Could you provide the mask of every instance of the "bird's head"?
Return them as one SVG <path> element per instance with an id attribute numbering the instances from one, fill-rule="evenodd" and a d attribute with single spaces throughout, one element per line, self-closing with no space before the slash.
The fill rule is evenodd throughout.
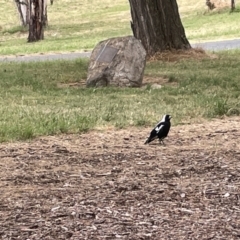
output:
<path id="1" fill-rule="evenodd" d="M 170 120 L 172 117 L 171 116 L 167 114 L 168 115 L 164 115 L 162 120 L 165 122 L 170 122 Z"/>

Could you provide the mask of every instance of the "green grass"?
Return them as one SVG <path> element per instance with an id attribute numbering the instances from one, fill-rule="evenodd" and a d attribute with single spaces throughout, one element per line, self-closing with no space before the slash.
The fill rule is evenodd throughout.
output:
<path id="1" fill-rule="evenodd" d="M 0 19 L 0 55 L 41 53 L 52 52 L 79 51 L 90 50 L 101 40 L 112 37 L 132 34 L 130 27 L 130 12 L 127 0 L 112 1 L 108 0 L 101 1 L 99 0 L 94 1 L 94 4 L 88 0 L 81 1 L 75 0 L 55 1 L 53 5 L 48 7 L 49 28 L 47 27 L 44 34 L 46 40 L 34 43 L 27 43 L 28 32 L 24 32 L 21 28 L 17 31 L 19 24 L 18 16 L 13 2 L 4 0 L 0 0 L 0 10 L 1 14 Z"/>
<path id="2" fill-rule="evenodd" d="M 224 9 L 218 12 L 207 12 L 203 14 L 202 12 L 188 17 L 182 20 L 189 40 L 193 42 L 201 41 L 206 40 L 217 40 L 226 39 L 239 38 L 240 24 L 237 24 L 240 14 L 240 7 L 238 7 L 235 12 L 230 13 L 228 9 Z"/>
<path id="3" fill-rule="evenodd" d="M 203 118 L 212 118 L 227 115 L 240 115 L 240 93 L 239 76 L 240 68 L 239 64 L 240 58 L 240 51 L 233 51 L 225 53 L 219 53 L 217 59 L 189 60 L 184 60 L 177 62 L 152 62 L 147 64 L 145 75 L 149 77 L 164 77 L 169 79 L 169 83 L 165 84 L 161 89 L 152 89 L 150 85 L 145 88 L 103 88 L 65 87 L 72 83 L 81 82 L 86 79 L 88 60 L 62 61 L 30 63 L 0 63 L 0 141 L 21 140 L 30 139 L 40 135 L 50 135 L 64 133 L 79 133 L 93 129 L 104 129 L 110 127 L 122 128 L 132 126 L 153 126 L 165 112 L 173 115 L 173 125 L 189 122 L 199 121 Z"/>
<path id="4" fill-rule="evenodd" d="M 217 58 L 211 58 L 191 60 L 184 60 L 176 62 L 148 62 L 144 76 L 154 78 L 163 77 L 169 80 L 161 89 L 154 89 L 149 85 L 142 89 L 132 88 L 100 88 L 68 87 L 72 83 L 81 83 L 86 79 L 88 60 L 23 63 L 0 63 L 0 142 L 29 139 L 42 135 L 50 135 L 64 133 L 79 133 L 93 129 L 104 129 L 110 127 L 122 128 L 132 126 L 153 126 L 165 112 L 173 115 L 173 125 L 184 123 L 200 121 L 204 118 L 212 118 L 227 115 L 240 115 L 240 95 L 239 72 L 240 51 L 229 51 L 216 54 Z M 27 43 L 27 30 L 19 26 L 18 16 L 12 1 L 0 0 L 0 55 L 74 51 L 90 50 L 100 41 L 107 38 L 132 34 L 130 27 L 130 14 L 128 0 L 113 1 L 109 0 L 95 0 L 93 5 L 89 0 L 78 1 L 76 0 L 54 1 L 54 5 L 48 8 L 49 25 L 45 31 L 45 40 L 34 43 Z M 193 0 L 179 0 L 178 5 L 187 36 L 193 42 L 214 39 L 239 38 L 239 11 L 230 14 L 228 9 L 218 12 L 207 12 L 204 4 Z"/>
<path id="5" fill-rule="evenodd" d="M 54 52 L 79 51 L 91 50 L 99 41 L 107 38 L 125 35 L 132 35 L 130 24 L 131 17 L 128 0 L 120 0 L 116 1 L 104 0 L 95 0 L 93 5 L 92 1 L 86 0 L 80 1 L 76 0 L 54 1 L 53 5 L 48 6 L 49 27 L 45 29 L 45 40 L 34 43 L 27 43 L 28 31 L 20 26 L 17 12 L 13 1 L 5 0 L 0 0 L 0 55 L 9 55 Z M 207 13 L 205 5 L 205 1 L 199 2 L 192 0 L 178 0 L 179 9 L 188 39 L 192 42 L 196 42 L 206 40 L 233 38 L 238 38 L 240 29 L 239 18 L 240 12 L 229 13 L 229 10 Z M 237 6 L 239 8 L 239 2 Z"/>

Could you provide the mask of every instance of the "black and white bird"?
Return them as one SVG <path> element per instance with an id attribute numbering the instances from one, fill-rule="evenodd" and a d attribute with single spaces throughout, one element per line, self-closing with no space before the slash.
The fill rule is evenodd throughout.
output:
<path id="1" fill-rule="evenodd" d="M 164 115 L 162 119 L 154 128 L 150 133 L 150 135 L 146 141 L 145 140 L 145 144 L 149 143 L 158 138 L 160 142 L 160 143 L 164 144 L 163 139 L 166 138 L 169 132 L 171 125 L 171 121 L 170 123 L 171 116 L 169 115 Z"/>

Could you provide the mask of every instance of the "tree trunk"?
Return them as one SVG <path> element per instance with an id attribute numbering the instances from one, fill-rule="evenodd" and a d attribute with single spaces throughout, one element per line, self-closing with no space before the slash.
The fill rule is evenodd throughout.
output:
<path id="1" fill-rule="evenodd" d="M 235 0 L 231 0 L 231 10 L 232 12 L 235 8 Z"/>
<path id="2" fill-rule="evenodd" d="M 15 0 L 16 5 L 19 13 L 20 19 L 22 26 L 26 27 L 27 25 L 28 27 L 29 21 L 29 1 L 27 0 Z"/>
<path id="3" fill-rule="evenodd" d="M 131 24 L 133 33 L 135 37 L 141 41 L 146 50 L 148 55 L 152 55 L 159 51 L 175 49 L 190 49 L 191 47 L 186 37 L 184 28 L 183 27 L 178 10 L 178 6 L 176 0 L 129 0 L 131 9 L 132 20 Z"/>
<path id="4" fill-rule="evenodd" d="M 30 20 L 30 10 L 29 12 L 30 6 L 29 0 L 14 0 L 15 2 L 19 13 L 20 19 L 22 26 L 28 27 Z M 44 0 L 44 13 L 43 23 L 44 27 L 48 25 L 47 7 L 47 0 Z M 51 5 L 53 2 L 54 1 L 51 1 Z"/>
<path id="5" fill-rule="evenodd" d="M 43 23 L 44 27 L 48 26 L 48 22 L 47 9 L 47 0 L 44 0 L 44 6 L 43 19 Z"/>
<path id="6" fill-rule="evenodd" d="M 42 40 L 44 39 L 44 13 L 45 9 L 44 8 L 44 0 L 30 0 L 30 16 L 29 31 L 28 42 L 32 42 Z"/>

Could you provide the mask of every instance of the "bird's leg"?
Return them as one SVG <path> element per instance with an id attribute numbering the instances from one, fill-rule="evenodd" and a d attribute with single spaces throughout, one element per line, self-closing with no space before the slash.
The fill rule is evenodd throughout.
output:
<path id="1" fill-rule="evenodd" d="M 162 139 L 159 139 L 159 143 L 162 145 L 165 145 Z"/>

